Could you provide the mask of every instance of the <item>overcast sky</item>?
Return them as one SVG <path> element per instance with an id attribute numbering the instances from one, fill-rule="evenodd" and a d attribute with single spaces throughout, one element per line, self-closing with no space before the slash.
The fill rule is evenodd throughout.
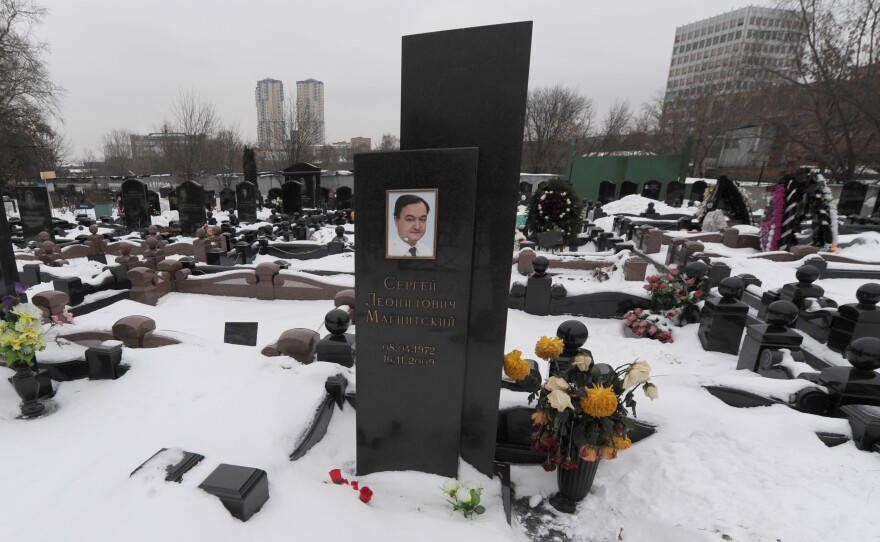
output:
<path id="1" fill-rule="evenodd" d="M 73 145 L 72 159 L 88 148 L 100 157 L 100 137 L 115 127 L 146 134 L 170 116 L 170 104 L 181 89 L 194 89 L 211 99 L 225 122 L 237 123 L 246 140 L 256 140 L 255 84 L 266 76 L 283 81 L 286 94 L 295 94 L 295 81 L 312 78 L 324 81 L 326 134 L 329 143 L 365 135 L 376 143 L 383 133 L 399 134 L 401 36 L 458 28 L 529 20 L 534 22 L 529 88 L 563 83 L 594 99 L 600 115 L 618 99 L 628 99 L 635 108 L 665 87 L 675 27 L 748 5 L 735 0 L 433 0 L 311 0 L 40 0 L 51 11 L 39 31 L 52 47 L 47 59 L 54 79 L 65 87 L 62 130 Z"/>

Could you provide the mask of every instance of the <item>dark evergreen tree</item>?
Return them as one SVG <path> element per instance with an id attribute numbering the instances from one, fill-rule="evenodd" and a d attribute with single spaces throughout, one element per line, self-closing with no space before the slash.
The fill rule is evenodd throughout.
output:
<path id="1" fill-rule="evenodd" d="M 245 146 L 243 151 L 242 168 L 244 176 L 244 180 L 257 185 L 257 167 L 254 149 L 247 146 Z"/>

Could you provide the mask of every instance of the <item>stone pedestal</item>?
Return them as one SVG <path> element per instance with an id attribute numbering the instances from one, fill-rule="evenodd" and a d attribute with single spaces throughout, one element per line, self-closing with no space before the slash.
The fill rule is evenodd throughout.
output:
<path id="1" fill-rule="evenodd" d="M 808 299 L 814 299 L 819 300 L 823 298 L 825 289 L 813 284 L 819 277 L 819 270 L 811 265 L 807 264 L 800 267 L 796 272 L 797 283 L 793 283 L 785 284 L 779 292 L 779 299 L 789 301 L 793 303 L 802 311 L 805 307 Z"/>
<path id="2" fill-rule="evenodd" d="M 736 369 L 746 369 L 754 372 L 758 372 L 760 357 L 763 350 L 767 348 L 786 349 L 799 352 L 803 337 L 795 331 L 789 328 L 796 320 L 799 312 L 796 306 L 788 301 L 781 300 L 771 303 L 767 310 L 767 324 L 759 324 L 748 326 L 745 338 L 742 345 Z"/>
<path id="3" fill-rule="evenodd" d="M 340 364 L 345 367 L 352 367 L 355 362 L 355 336 L 344 332 L 350 327 L 350 318 L 348 312 L 341 309 L 332 309 L 325 317 L 325 326 L 330 333 L 318 342 L 316 349 L 316 360 Z"/>
<path id="4" fill-rule="evenodd" d="M 549 265 L 549 260 L 543 256 L 538 256 L 533 260 L 532 264 L 534 271 L 529 277 L 527 281 L 524 311 L 530 314 L 545 316 L 549 314 L 549 307 L 551 294 L 552 280 L 550 276 L 545 273 Z"/>
<path id="5" fill-rule="evenodd" d="M 740 343 L 748 314 L 748 306 L 738 299 L 742 294 L 745 285 L 740 279 L 733 277 L 727 277 L 720 282 L 719 289 L 722 299 L 710 299 L 706 301 L 700 313 L 700 325 L 698 331 L 698 337 L 704 349 L 708 351 L 716 351 L 734 355 L 738 355 Z"/>
<path id="6" fill-rule="evenodd" d="M 198 487 L 219 498 L 228 511 L 235 517 L 242 521 L 246 521 L 262 508 L 269 497 L 268 484 L 268 478 L 266 472 L 260 469 L 224 464 L 220 464 Z"/>
<path id="7" fill-rule="evenodd" d="M 880 310 L 876 307 L 880 299 L 880 283 L 869 283 L 860 287 L 856 293 L 857 303 L 844 305 L 839 307 L 837 317 L 833 319 L 828 340 L 828 347 L 837 352 L 844 353 L 851 342 L 862 337 L 880 337 Z"/>
<path id="8" fill-rule="evenodd" d="M 88 378 L 91 380 L 104 379 L 116 379 L 124 373 L 119 370 L 122 357 L 122 342 L 115 341 L 109 344 L 105 343 L 95 346 L 89 347 L 86 351 L 86 361 L 88 365 Z"/>

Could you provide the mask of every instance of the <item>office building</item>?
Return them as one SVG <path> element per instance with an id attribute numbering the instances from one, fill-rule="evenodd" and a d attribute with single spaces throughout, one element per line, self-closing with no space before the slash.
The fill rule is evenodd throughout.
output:
<path id="1" fill-rule="evenodd" d="M 297 94 L 296 98 L 297 116 L 297 130 L 301 133 L 315 133 L 315 145 L 324 145 L 326 140 L 325 136 L 324 95 L 324 83 L 313 79 L 302 80 L 297 82 Z M 310 126 L 303 126 L 306 122 Z"/>
<path id="2" fill-rule="evenodd" d="M 782 81 L 785 74 L 791 73 L 800 52 L 800 38 L 803 34 L 804 23 L 795 11 L 750 6 L 681 26 L 676 29 L 665 97 L 667 101 L 710 95 L 753 91 Z"/>
<path id="3" fill-rule="evenodd" d="M 257 112 L 257 125 L 258 147 L 262 149 L 275 150 L 283 148 L 286 135 L 286 125 L 284 115 L 284 91 L 282 81 L 267 78 L 258 82 L 255 91 L 255 100 Z"/>

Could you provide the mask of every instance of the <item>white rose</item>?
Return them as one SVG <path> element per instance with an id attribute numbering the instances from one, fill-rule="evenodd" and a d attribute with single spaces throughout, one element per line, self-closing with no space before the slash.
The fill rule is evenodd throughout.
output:
<path id="1" fill-rule="evenodd" d="M 626 389 L 637 385 L 647 381 L 650 377 L 650 367 L 648 363 L 642 360 L 638 360 L 632 364 L 626 374 L 623 383 L 623 387 Z"/>
<path id="2" fill-rule="evenodd" d="M 646 396 L 652 400 L 657 399 L 659 395 L 657 387 L 651 383 L 647 383 L 643 388 Z"/>
<path id="3" fill-rule="evenodd" d="M 549 377 L 544 387 L 547 391 L 566 390 L 570 387 L 568 383 L 564 378 L 553 376 Z"/>
<path id="4" fill-rule="evenodd" d="M 472 495 L 470 489 L 464 487 L 460 487 L 455 494 L 455 497 L 458 502 L 465 504 L 471 503 Z"/>
<path id="5" fill-rule="evenodd" d="M 561 412 L 568 408 L 574 409 L 571 402 L 571 398 L 565 391 L 559 390 L 555 390 L 548 394 L 548 399 L 551 406 Z"/>
<path id="6" fill-rule="evenodd" d="M 592 359 L 588 354 L 581 353 L 574 358 L 573 365 L 581 371 L 585 372 L 589 370 L 592 363 Z"/>
<path id="7" fill-rule="evenodd" d="M 441 486 L 443 490 L 450 495 L 454 495 L 461 485 L 458 480 L 450 478 L 445 481 Z"/>

